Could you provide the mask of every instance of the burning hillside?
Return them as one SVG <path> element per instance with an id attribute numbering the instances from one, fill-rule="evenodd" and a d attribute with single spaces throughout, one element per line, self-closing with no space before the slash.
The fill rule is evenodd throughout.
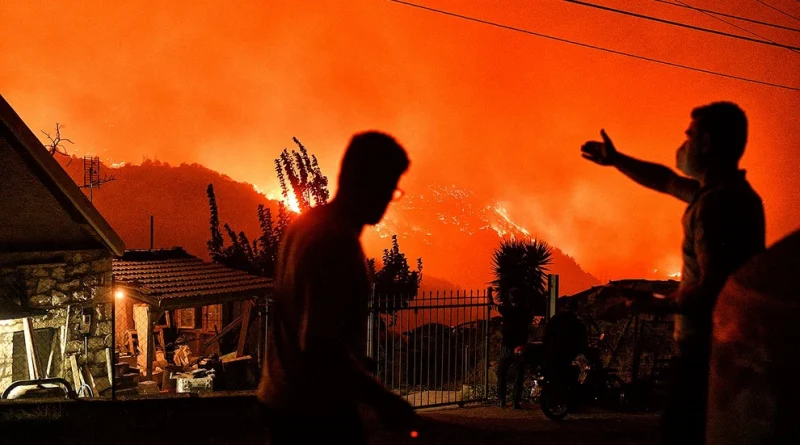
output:
<path id="1" fill-rule="evenodd" d="M 259 231 L 256 210 L 257 204 L 275 204 L 250 184 L 242 183 L 197 164 L 175 166 L 149 161 L 139 165 L 120 165 L 112 170 L 115 180 L 94 191 L 94 203 L 123 238 L 128 248 L 149 248 L 149 215 L 155 216 L 155 247 L 183 246 L 189 252 L 204 258 L 208 256 L 206 245 L 209 235 L 209 209 L 205 191 L 208 184 L 213 182 L 217 195 L 221 221 L 227 222 L 236 230 L 254 236 Z M 423 289 L 434 290 L 443 288 L 485 288 L 491 279 L 490 257 L 503 236 L 530 236 L 529 231 L 510 219 L 504 209 L 496 203 L 482 201 L 473 192 L 449 186 L 431 184 L 422 193 L 405 195 L 402 200 L 392 204 L 383 222 L 365 233 L 363 239 L 367 255 L 379 258 L 383 249 L 389 247 L 391 234 L 397 233 L 402 249 L 411 260 L 421 256 L 424 262 Z M 576 292 L 598 284 L 598 280 L 581 269 L 575 261 L 554 246 L 554 262 L 550 270 L 561 275 L 561 294 Z M 59 157 L 68 172 L 80 185 L 83 181 L 81 159 L 75 159 L 67 166 L 67 159 Z"/>

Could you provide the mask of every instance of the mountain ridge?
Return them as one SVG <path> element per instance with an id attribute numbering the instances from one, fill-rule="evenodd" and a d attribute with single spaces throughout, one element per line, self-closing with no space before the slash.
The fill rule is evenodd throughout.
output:
<path id="1" fill-rule="evenodd" d="M 237 232 L 244 231 L 251 240 L 260 232 L 256 211 L 259 203 L 277 210 L 277 201 L 269 199 L 252 184 L 242 182 L 197 163 L 175 165 L 146 159 L 142 164 L 121 164 L 101 167 L 101 176 L 112 175 L 116 178 L 93 191 L 94 204 L 125 242 L 128 249 L 147 249 L 150 245 L 150 215 L 154 216 L 154 248 L 182 246 L 191 254 L 205 259 L 209 258 L 206 243 L 209 237 L 210 214 L 206 190 L 209 183 L 214 185 L 221 224 L 227 223 Z M 532 233 L 510 219 L 504 209 L 496 203 L 478 199 L 473 192 L 448 185 L 429 184 L 420 192 L 406 195 L 401 201 L 393 203 L 381 223 L 364 231 L 362 241 L 368 256 L 380 258 L 382 250 L 390 246 L 390 235 L 396 232 L 402 250 L 413 264 L 418 256 L 423 258 L 423 279 L 421 289 L 427 291 L 438 290 L 442 287 L 472 289 L 488 287 L 491 280 L 491 254 L 504 236 L 530 237 Z M 598 284 L 599 280 L 581 268 L 573 258 L 553 246 L 553 264 L 550 272 L 561 275 L 561 295 L 570 294 Z M 83 183 L 82 159 L 58 157 L 63 167 L 79 185 Z"/>

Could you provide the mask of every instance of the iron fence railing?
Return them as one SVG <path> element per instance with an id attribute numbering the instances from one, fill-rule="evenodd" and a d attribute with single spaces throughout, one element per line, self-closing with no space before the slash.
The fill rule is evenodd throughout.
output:
<path id="1" fill-rule="evenodd" d="M 403 397 L 416 408 L 429 407 L 484 401 L 489 398 L 489 337 L 490 333 L 491 289 L 473 291 L 423 292 L 411 299 L 400 295 L 385 296 L 373 294 L 369 304 L 368 336 L 367 355 L 376 362 L 375 375 L 386 386 Z"/>

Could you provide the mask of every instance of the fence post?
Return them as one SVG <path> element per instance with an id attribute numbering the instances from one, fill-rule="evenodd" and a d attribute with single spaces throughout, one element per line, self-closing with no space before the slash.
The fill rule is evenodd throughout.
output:
<path id="1" fill-rule="evenodd" d="M 269 344 L 269 340 L 270 332 L 269 334 L 270 322 L 270 311 L 272 300 L 268 294 L 265 299 L 264 324 L 264 332 L 263 359 L 261 365 L 262 370 L 265 367 L 268 359 Z"/>
<path id="2" fill-rule="evenodd" d="M 366 353 L 368 358 L 372 359 L 376 359 L 375 354 L 375 328 L 377 312 L 375 305 L 376 303 L 375 286 L 374 282 L 371 287 L 368 303 L 367 341 L 367 349 Z"/>
<path id="3" fill-rule="evenodd" d="M 116 284 L 113 272 L 111 278 L 111 327 L 112 341 L 110 358 L 111 362 L 110 366 L 111 372 L 109 376 L 109 382 L 111 386 L 111 400 L 116 402 L 116 381 L 117 345 L 116 307 L 117 303 Z M 69 313 L 67 313 L 67 317 L 69 317 Z"/>
<path id="4" fill-rule="evenodd" d="M 559 290 L 559 275 L 553 274 L 549 274 L 548 277 L 548 303 L 546 316 L 546 320 L 549 320 L 556 312 L 556 303 L 558 298 Z"/>
<path id="5" fill-rule="evenodd" d="M 485 370 L 484 379 L 484 389 L 485 399 L 489 401 L 489 382 L 490 360 L 489 351 L 490 353 L 491 319 L 491 311 L 493 300 L 492 288 L 490 286 L 487 290 L 486 313 L 487 316 L 486 321 L 486 331 L 484 349 L 484 372 Z"/>
<path id="6" fill-rule="evenodd" d="M 153 379 L 153 363 L 155 355 L 154 323 L 158 320 L 154 320 L 153 313 L 153 306 L 148 304 L 147 317 L 146 321 L 147 337 L 146 341 L 147 341 L 146 359 L 145 368 L 146 372 L 145 376 L 149 382 Z M 141 339 L 140 339 L 138 344 L 142 345 Z"/>

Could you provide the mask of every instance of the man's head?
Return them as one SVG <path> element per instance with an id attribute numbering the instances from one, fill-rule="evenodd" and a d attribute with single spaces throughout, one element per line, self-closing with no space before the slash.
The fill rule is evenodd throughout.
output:
<path id="1" fill-rule="evenodd" d="M 337 199 L 348 202 L 355 213 L 357 223 L 375 225 L 382 219 L 389 204 L 396 195 L 398 181 L 408 168 L 410 162 L 404 149 L 393 137 L 380 132 L 371 131 L 353 135 L 342 160 L 338 181 Z"/>
<path id="2" fill-rule="evenodd" d="M 677 151 L 676 156 L 678 169 L 689 176 L 699 179 L 703 177 L 708 170 L 726 171 L 738 169 L 738 163 L 743 154 L 747 139 L 747 119 L 744 112 L 736 104 L 729 102 L 717 102 L 696 108 L 691 113 L 692 120 L 689 127 L 686 131 L 686 140 Z"/>
<path id="3" fill-rule="evenodd" d="M 576 313 L 578 308 L 578 302 L 574 298 L 570 297 L 560 297 L 556 302 L 556 311 L 559 313 Z"/>

